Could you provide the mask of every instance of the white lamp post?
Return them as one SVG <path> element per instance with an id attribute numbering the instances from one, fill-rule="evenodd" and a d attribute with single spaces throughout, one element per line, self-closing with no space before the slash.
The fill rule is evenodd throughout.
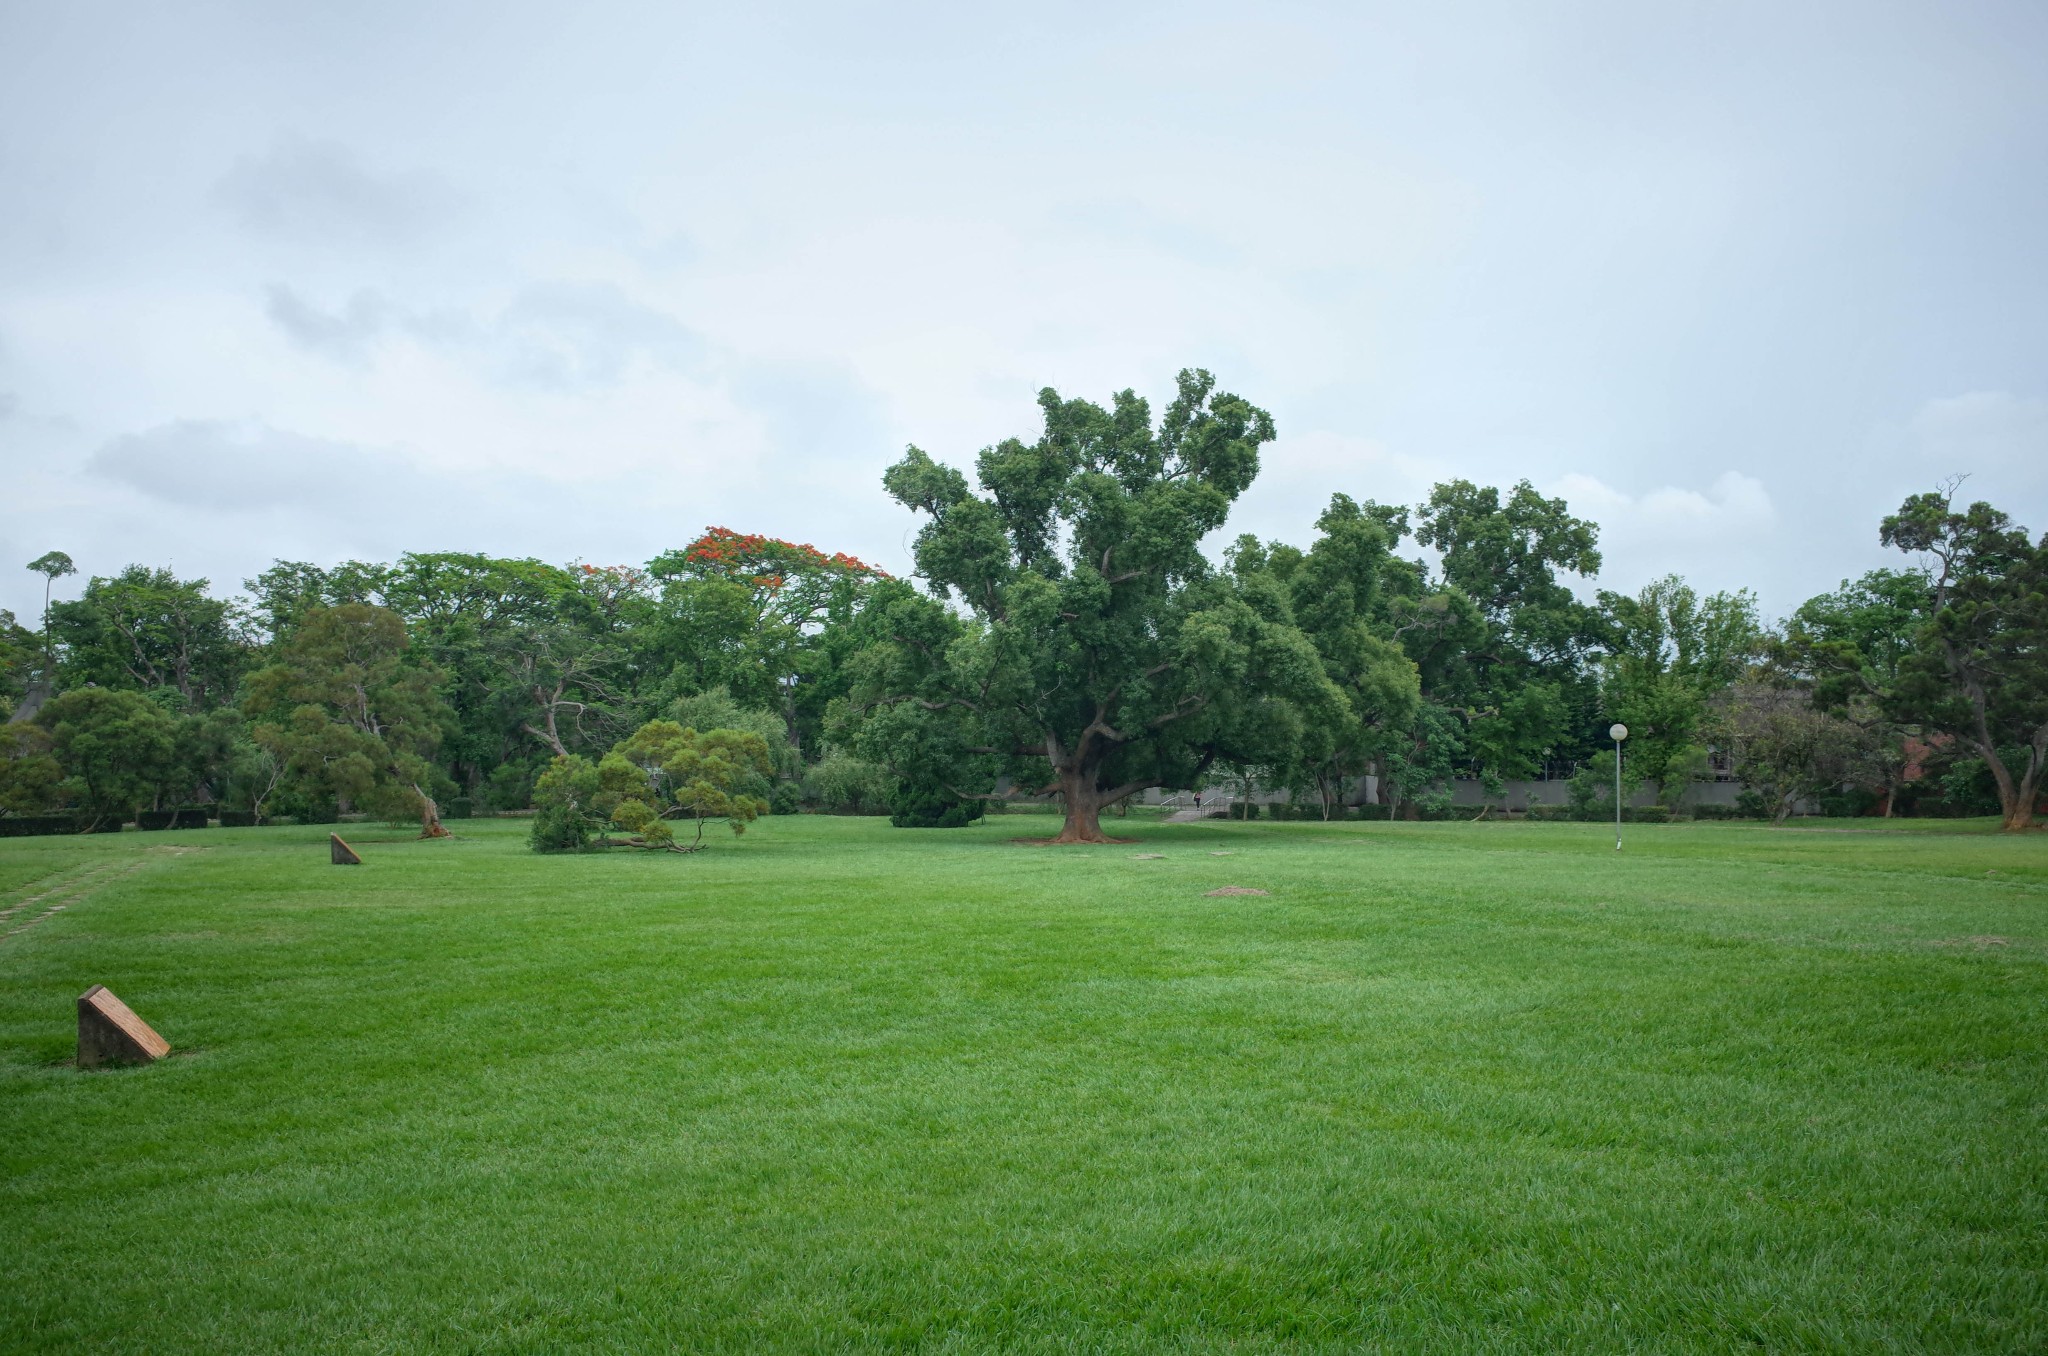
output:
<path id="1" fill-rule="evenodd" d="M 1622 847 L 1622 745 L 1629 733 L 1625 725 L 1617 722 L 1610 727 L 1609 734 L 1615 743 L 1616 760 L 1615 783 L 1616 815 L 1616 850 L 1620 851 Z"/>

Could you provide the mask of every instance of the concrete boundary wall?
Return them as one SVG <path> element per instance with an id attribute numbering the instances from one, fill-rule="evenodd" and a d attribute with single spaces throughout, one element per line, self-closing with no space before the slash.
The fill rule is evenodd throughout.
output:
<path id="1" fill-rule="evenodd" d="M 1503 783 L 1500 796 L 1487 795 L 1483 783 L 1472 779 L 1457 779 L 1452 784 L 1452 804 L 1460 805 L 1498 804 L 1515 811 L 1534 805 L 1561 805 L 1569 802 L 1569 781 L 1508 780 Z M 1695 805 L 1733 805 L 1744 788 L 1739 782 L 1698 782 L 1688 787 L 1680 808 Z M 1351 805 L 1377 799 L 1376 777 L 1358 778 L 1344 798 Z M 1142 804 L 1192 804 L 1191 792 L 1165 793 L 1153 788 L 1141 796 Z M 1287 792 L 1261 789 L 1248 798 L 1260 805 L 1291 803 Z M 1219 786 L 1203 792 L 1203 804 L 1222 804 L 1241 798 L 1228 788 Z M 1646 785 L 1632 795 L 1628 803 L 1633 806 L 1656 805 L 1655 787 Z"/>

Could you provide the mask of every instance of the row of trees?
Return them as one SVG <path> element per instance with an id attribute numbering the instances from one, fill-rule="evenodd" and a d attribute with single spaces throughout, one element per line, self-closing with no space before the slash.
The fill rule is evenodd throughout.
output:
<path id="1" fill-rule="evenodd" d="M 1807 797 L 1859 786 L 1887 812 L 1930 785 L 1952 806 L 1993 799 L 2010 828 L 2030 824 L 2048 751 L 2048 546 L 1986 504 L 1958 505 L 1954 486 L 1908 499 L 1879 535 L 1911 558 L 1806 603 L 1780 627 L 1766 627 L 1747 591 L 1702 596 L 1674 576 L 1627 597 L 1586 587 L 1600 569 L 1597 527 L 1524 482 L 1506 491 L 1452 480 L 1413 508 L 1334 495 L 1306 545 L 1238 537 L 1218 563 L 1200 549 L 1254 478 L 1274 425 L 1266 413 L 1190 370 L 1160 415 L 1129 390 L 1105 405 L 1041 392 L 1042 431 L 984 449 L 970 477 L 912 447 L 882 478 L 887 493 L 922 516 L 913 581 L 800 544 L 717 529 L 640 567 L 547 564 L 458 553 L 407 554 L 394 564 L 277 562 L 233 597 L 136 565 L 47 606 L 39 634 L 8 621 L 0 631 L 0 679 L 14 716 L 0 765 L 0 808 L 20 815 L 70 806 L 109 816 L 198 797 L 280 814 L 338 803 L 417 814 L 430 835 L 449 796 L 541 809 L 567 846 L 621 827 L 648 847 L 668 844 L 661 820 L 721 805 L 735 823 L 840 785 L 886 801 L 900 824 L 963 824 L 1009 794 L 1058 793 L 1067 814 L 1060 841 L 1100 841 L 1102 808 L 1144 790 L 1242 778 L 1335 808 L 1362 794 L 1416 808 L 1447 799 L 1453 777 L 1500 781 L 1576 769 L 1589 796 L 1612 776 L 1601 732 L 1616 718 L 1631 726 L 1630 771 L 1672 797 L 1728 761 L 1782 814 Z M 727 772 L 678 799 L 682 764 L 709 758 Z M 31 567 L 59 579 L 70 563 L 52 552 Z"/>

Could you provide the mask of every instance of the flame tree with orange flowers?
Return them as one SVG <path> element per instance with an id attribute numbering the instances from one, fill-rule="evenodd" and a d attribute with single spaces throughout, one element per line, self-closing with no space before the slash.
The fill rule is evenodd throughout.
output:
<path id="1" fill-rule="evenodd" d="M 888 578 L 885 572 L 846 553 L 827 553 L 811 545 L 713 526 L 689 545 L 654 558 L 648 569 L 660 588 L 657 647 L 671 664 L 664 686 L 677 696 L 724 687 L 741 706 L 781 713 L 791 745 L 801 747 L 803 731 L 817 728 L 827 702 L 842 691 L 847 626 L 870 585 Z"/>

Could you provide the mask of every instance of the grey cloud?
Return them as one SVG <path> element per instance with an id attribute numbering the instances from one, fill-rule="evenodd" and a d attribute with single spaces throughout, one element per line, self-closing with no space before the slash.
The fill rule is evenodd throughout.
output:
<path id="1" fill-rule="evenodd" d="M 264 155 L 240 160 L 217 185 L 216 194 L 253 232 L 290 241 L 326 245 L 396 246 L 414 243 L 458 216 L 463 198 L 441 175 L 422 170 L 378 173 L 363 164 L 353 151 L 337 143 L 288 137 Z"/>
<path id="2" fill-rule="evenodd" d="M 112 439 L 90 457 L 87 469 L 166 503 L 197 508 L 253 510 L 302 505 L 329 511 L 363 503 L 375 483 L 404 483 L 405 462 L 389 451 L 279 430 L 259 422 L 180 420 Z"/>
<path id="3" fill-rule="evenodd" d="M 701 359 L 705 346 L 695 334 L 672 317 L 634 301 L 614 285 L 553 282 L 527 287 L 498 318 L 491 331 L 500 375 L 515 384 L 557 387 L 602 386 L 618 382 L 636 359 L 644 358 L 661 366 L 686 367 Z"/>
<path id="4" fill-rule="evenodd" d="M 0 538 L 35 523 L 38 536 L 55 533 L 87 570 L 103 571 L 125 559 L 169 560 L 181 570 L 224 581 L 248 576 L 274 555 L 297 559 L 390 558 L 405 550 L 478 550 L 551 559 L 643 560 L 680 541 L 678 524 L 703 511 L 693 492 L 628 477 L 581 473 L 569 483 L 501 469 L 484 476 L 443 469 L 407 448 L 370 446 L 309 436 L 258 422 L 200 419 L 166 423 L 112 439 L 87 460 L 87 473 L 109 483 L 85 515 L 74 512 L 55 483 L 30 484 L 27 513 L 17 524 L 0 512 Z M 0 574 L 17 607 L 32 591 Z M 793 525 L 786 515 L 778 530 L 806 530 L 817 522 L 799 515 Z M 809 502 L 799 486 L 788 502 L 799 511 Z M 622 519 L 619 505 L 630 500 L 639 512 Z"/>
<path id="5" fill-rule="evenodd" d="M 266 288 L 266 312 L 270 320 L 300 347 L 341 361 L 359 363 L 367 358 L 370 348 L 388 326 L 392 309 L 379 293 L 366 289 L 357 292 L 339 313 L 324 312 L 287 285 L 274 284 Z"/>
<path id="6" fill-rule="evenodd" d="M 346 363 L 362 364 L 383 339 L 398 333 L 445 351 L 471 354 L 494 380 L 507 385 L 562 390 L 600 388 L 618 383 L 639 362 L 676 370 L 696 367 L 707 353 L 703 339 L 672 316 L 634 301 L 611 284 L 552 282 L 529 286 L 493 318 L 483 322 L 459 310 L 412 312 L 370 288 L 358 291 L 336 312 L 321 309 L 287 284 L 273 284 L 266 289 L 266 312 L 272 323 L 300 348 Z"/>

